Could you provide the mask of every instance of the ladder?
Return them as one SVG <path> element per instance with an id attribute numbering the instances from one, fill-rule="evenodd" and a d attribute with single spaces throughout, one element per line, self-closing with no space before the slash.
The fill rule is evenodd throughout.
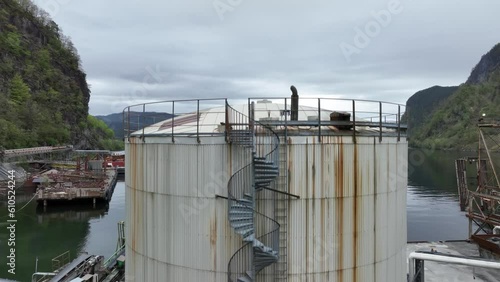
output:
<path id="1" fill-rule="evenodd" d="M 276 277 L 275 281 L 284 282 L 288 281 L 288 254 L 287 250 L 288 244 L 288 216 L 289 196 L 281 194 L 276 194 L 275 213 L 275 220 L 280 224 L 279 243 L 279 259 L 276 266 Z M 276 184 L 276 189 L 282 192 L 289 193 L 288 184 L 288 154 L 287 141 L 284 137 L 280 137 L 279 160 L 279 175 Z"/>

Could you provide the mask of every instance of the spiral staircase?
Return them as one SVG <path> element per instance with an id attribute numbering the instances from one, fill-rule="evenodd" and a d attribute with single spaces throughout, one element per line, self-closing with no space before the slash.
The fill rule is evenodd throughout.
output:
<path id="1" fill-rule="evenodd" d="M 280 225 L 273 219 L 257 211 L 256 204 L 257 193 L 271 186 L 278 176 L 279 172 L 279 138 L 272 129 L 255 121 L 230 107 L 226 105 L 227 122 L 226 129 L 228 140 L 241 154 L 234 154 L 233 158 L 240 158 L 234 161 L 241 163 L 243 167 L 232 175 L 228 183 L 228 218 L 231 226 L 237 234 L 242 235 L 243 245 L 231 258 L 228 265 L 228 282 L 251 282 L 256 280 L 257 274 L 265 268 L 278 262 L 279 238 Z"/>

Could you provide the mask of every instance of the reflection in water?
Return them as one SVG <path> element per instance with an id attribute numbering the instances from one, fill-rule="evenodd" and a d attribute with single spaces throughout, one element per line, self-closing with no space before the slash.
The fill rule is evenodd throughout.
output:
<path id="1" fill-rule="evenodd" d="M 35 270 L 35 263 L 37 256 L 39 260 L 38 271 L 52 271 L 51 259 L 69 250 L 73 259 L 82 251 L 107 257 L 111 256 L 115 251 L 117 236 L 117 223 L 125 219 L 125 194 L 123 181 L 118 181 L 111 202 L 94 208 L 90 205 L 54 206 L 40 207 L 33 201 L 17 214 L 16 237 L 16 276 L 7 274 L 6 258 L 3 254 L 7 253 L 7 229 L 1 225 L 6 219 L 7 212 L 4 200 L 0 205 L 0 255 L 0 278 L 6 278 L 21 281 L 30 281 L 31 275 Z M 32 198 L 32 190 L 18 190 L 17 207 L 20 208 Z"/>
<path id="2" fill-rule="evenodd" d="M 456 182 L 455 165 L 455 160 L 462 157 L 475 156 L 475 152 L 427 151 L 423 150 L 409 149 L 409 156 L 408 186 L 407 203 L 407 207 L 408 241 L 464 240 L 468 238 L 468 221 L 464 212 L 460 212 Z M 469 176 L 475 176 L 475 172 L 471 171 Z M 474 183 L 474 178 L 470 180 Z"/>
<path id="3" fill-rule="evenodd" d="M 49 222 L 53 220 L 75 221 L 88 222 L 89 220 L 103 217 L 109 210 L 109 204 L 105 203 L 100 203 L 94 208 L 92 208 L 92 204 L 81 203 L 76 205 L 50 205 L 45 207 L 40 204 L 36 206 L 36 210 L 37 220 L 39 224 L 43 224 L 45 222 Z"/>

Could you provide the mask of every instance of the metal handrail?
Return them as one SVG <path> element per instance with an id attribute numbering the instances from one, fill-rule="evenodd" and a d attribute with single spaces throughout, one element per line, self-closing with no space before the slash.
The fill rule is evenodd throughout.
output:
<path id="1" fill-rule="evenodd" d="M 103 264 L 106 267 L 104 268 L 109 268 L 113 266 L 114 265 L 110 265 L 110 263 L 116 261 L 117 258 L 121 255 L 122 255 L 125 249 L 125 245 L 122 245 L 115 253 L 106 260 Z"/>
<path id="2" fill-rule="evenodd" d="M 163 115 L 170 111 L 171 118 L 167 119 L 171 121 L 171 136 L 178 134 L 174 131 L 176 116 L 186 114 L 197 114 L 198 117 L 196 123 L 196 134 L 180 134 L 187 135 L 196 135 L 199 141 L 199 136 L 204 134 L 200 130 L 199 118 L 200 114 L 200 102 L 220 101 L 222 106 L 227 102 L 227 98 L 202 98 L 200 99 L 185 99 L 169 100 L 150 102 L 131 105 L 124 108 L 122 112 L 122 116 L 124 133 L 124 138 L 129 138 L 132 133 L 142 130 L 141 136 L 144 136 L 146 127 L 152 124 L 144 119 L 155 119 L 155 115 L 150 114 L 146 111 L 151 109 L 146 107 L 148 106 L 164 104 L 171 106 L 163 112 L 155 112 L 159 115 Z M 176 104 L 185 103 L 191 103 L 194 108 L 194 110 L 190 112 L 176 112 Z M 165 121 L 163 120 L 158 120 L 157 122 Z"/>
<path id="3" fill-rule="evenodd" d="M 324 97 L 313 97 L 303 96 L 299 99 L 305 99 L 309 100 L 318 99 L 324 100 L 341 101 L 350 101 L 367 102 L 380 103 L 394 105 L 402 106 L 406 107 L 406 105 L 392 102 L 380 101 L 376 100 L 360 99 L 338 98 Z M 247 98 L 251 101 L 252 100 L 262 100 L 277 99 L 275 100 L 282 99 L 291 99 L 289 98 L 284 98 L 283 96 L 277 97 L 269 96 L 271 97 L 251 97 Z"/>
<path id="4" fill-rule="evenodd" d="M 128 138 L 134 132 L 142 130 L 141 136 L 144 137 L 145 129 L 152 122 L 145 120 L 154 118 L 154 115 L 146 115 L 148 108 L 153 105 L 167 104 L 159 114 L 164 114 L 169 111 L 172 116 L 169 120 L 171 123 L 171 131 L 168 133 L 154 134 L 148 134 L 148 136 L 172 136 L 172 141 L 175 142 L 174 136 L 195 136 L 200 143 L 200 136 L 204 136 L 225 135 L 221 132 L 203 132 L 199 118 L 201 112 L 200 107 L 200 102 L 224 101 L 224 105 L 228 103 L 228 98 L 204 98 L 200 99 L 187 99 L 169 100 L 150 102 L 131 105 L 124 108 L 122 117 L 124 126 L 124 137 Z M 314 106 L 309 106 L 312 113 L 316 112 L 319 116 L 324 111 L 335 111 L 327 108 L 332 106 L 331 102 L 342 102 L 347 107 L 351 109 L 337 109 L 352 114 L 352 123 L 354 129 L 356 124 L 367 120 L 378 124 L 383 129 L 382 118 L 384 124 L 397 124 L 398 137 L 401 135 L 401 130 L 407 128 L 402 123 L 402 117 L 407 106 L 397 103 L 364 99 L 333 98 L 327 97 L 318 98 L 308 97 L 301 97 L 301 101 L 308 101 L 312 102 L 317 101 Z M 193 132 L 186 133 L 180 132 L 175 132 L 176 123 L 179 115 L 189 114 L 198 114 L 197 124 L 192 124 Z M 248 100 L 248 109 L 253 101 L 264 99 L 273 100 L 282 100 L 285 105 L 285 111 L 290 111 L 287 105 L 291 98 L 287 97 L 250 97 Z M 192 112 L 186 112 L 178 111 L 177 104 L 190 103 L 192 107 Z M 369 106 L 375 110 L 356 110 L 357 106 L 359 109 L 359 103 L 373 103 Z M 319 118 L 317 122 L 318 126 L 326 125 L 326 121 Z M 390 110 L 384 109 L 383 105 L 390 106 Z M 287 125 L 287 116 L 285 113 L 284 120 Z M 214 124 L 212 125 L 215 129 L 220 124 Z"/>

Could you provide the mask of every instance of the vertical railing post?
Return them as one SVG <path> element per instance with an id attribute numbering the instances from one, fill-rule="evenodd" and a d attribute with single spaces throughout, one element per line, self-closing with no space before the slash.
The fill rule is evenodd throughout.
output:
<path id="1" fill-rule="evenodd" d="M 225 99 L 225 136 L 226 142 L 228 142 L 229 124 L 229 111 L 227 99 Z"/>
<path id="2" fill-rule="evenodd" d="M 398 115 L 397 119 L 398 125 L 398 135 L 397 139 L 399 143 L 400 140 L 401 134 L 401 105 L 398 105 Z"/>
<path id="3" fill-rule="evenodd" d="M 321 100 L 322 99 L 318 98 L 318 142 L 321 143 Z"/>
<path id="4" fill-rule="evenodd" d="M 356 113 L 355 100 L 352 100 L 352 104 L 353 120 L 353 142 L 356 143 Z"/>
<path id="5" fill-rule="evenodd" d="M 124 138 L 126 138 L 127 137 L 125 132 L 128 132 L 126 131 L 127 125 L 126 120 L 126 116 L 125 112 L 126 110 L 125 108 L 122 112 L 122 116 L 123 130 Z"/>
<path id="6" fill-rule="evenodd" d="M 287 123 L 288 110 L 287 107 L 287 98 L 285 98 L 285 115 L 284 113 L 285 119 L 285 142 L 288 142 L 287 135 L 288 128 Z"/>
<path id="7" fill-rule="evenodd" d="M 171 133 L 172 143 L 175 143 L 174 134 L 174 128 L 175 112 L 175 103 L 176 102 L 172 101 L 172 110 L 171 127 Z"/>
<path id="8" fill-rule="evenodd" d="M 128 132 L 127 133 L 128 141 L 130 141 L 130 125 L 131 127 L 130 122 L 130 107 L 128 107 L 128 117 L 127 115 L 128 125 L 127 130 Z"/>
<path id="9" fill-rule="evenodd" d="M 139 125 L 142 126 L 142 139 L 144 143 L 145 141 L 145 128 L 144 124 L 145 124 L 144 120 L 145 116 L 145 110 L 146 104 L 143 104 L 143 111 L 141 121 L 142 124 Z"/>
<path id="10" fill-rule="evenodd" d="M 249 111 L 248 118 L 249 130 L 252 132 L 254 132 L 254 128 L 255 122 L 254 124 L 255 118 L 255 104 L 256 103 L 248 101 L 250 102 L 249 107 Z"/>
<path id="11" fill-rule="evenodd" d="M 196 111 L 197 117 L 197 143 L 200 143 L 199 130 L 199 123 L 200 117 L 199 108 L 199 104 L 200 100 L 198 98 L 197 101 L 197 113 Z"/>
<path id="12" fill-rule="evenodd" d="M 251 116 L 252 111 L 251 104 L 251 100 L 252 99 L 248 98 L 248 115 L 246 115 L 250 118 L 254 118 Z M 252 130 L 250 127 L 249 130 Z"/>
<path id="13" fill-rule="evenodd" d="M 382 106 L 382 102 L 379 102 L 379 142 L 382 142 L 382 135 L 383 131 L 382 122 L 382 110 L 383 112 Z"/>

